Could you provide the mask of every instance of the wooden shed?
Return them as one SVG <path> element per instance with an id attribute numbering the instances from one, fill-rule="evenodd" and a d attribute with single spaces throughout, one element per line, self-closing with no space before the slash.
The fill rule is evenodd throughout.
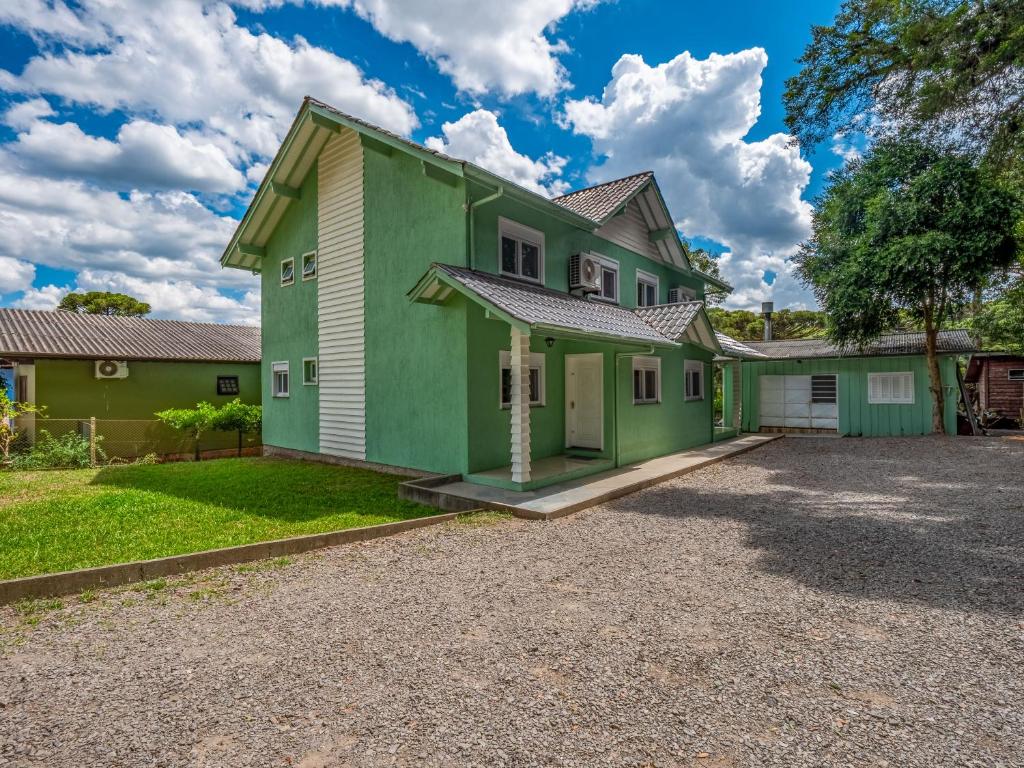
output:
<path id="1" fill-rule="evenodd" d="M 992 426 L 1005 428 L 1024 427 L 1024 356 L 1004 353 L 978 353 L 971 357 L 965 377 L 966 382 L 975 386 L 981 411 L 992 414 L 988 421 Z"/>

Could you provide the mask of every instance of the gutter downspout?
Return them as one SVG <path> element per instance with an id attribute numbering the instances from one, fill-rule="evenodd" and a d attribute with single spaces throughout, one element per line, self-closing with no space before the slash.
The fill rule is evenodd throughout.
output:
<path id="1" fill-rule="evenodd" d="M 495 193 L 472 202 L 467 202 L 464 206 L 465 211 L 468 215 L 469 221 L 469 241 L 467 245 L 467 260 L 469 269 L 475 269 L 475 235 L 474 218 L 473 214 L 477 207 L 484 205 L 500 198 L 504 195 L 504 186 L 498 186 Z"/>
<path id="2" fill-rule="evenodd" d="M 620 360 L 626 357 L 632 357 L 640 355 L 653 355 L 655 350 L 653 343 L 646 352 L 642 351 L 632 352 L 618 352 L 614 353 L 613 371 L 613 432 L 614 436 L 613 447 L 613 466 L 616 468 L 620 466 L 619 461 L 619 441 L 620 443 L 618 412 L 618 365 Z"/>

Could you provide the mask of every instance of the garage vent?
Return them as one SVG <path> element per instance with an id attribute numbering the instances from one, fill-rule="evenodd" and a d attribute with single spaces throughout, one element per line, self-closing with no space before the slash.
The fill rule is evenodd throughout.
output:
<path id="1" fill-rule="evenodd" d="M 811 375 L 811 385 L 812 403 L 837 403 L 837 377 L 834 375 Z"/>

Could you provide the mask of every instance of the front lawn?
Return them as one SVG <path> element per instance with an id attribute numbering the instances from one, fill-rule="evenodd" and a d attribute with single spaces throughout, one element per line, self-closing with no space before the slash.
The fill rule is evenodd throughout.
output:
<path id="1" fill-rule="evenodd" d="M 440 513 L 435 509 L 397 499 L 397 486 L 404 478 L 360 469 L 278 459 L 246 458 L 183 463 L 37 472 L 0 472 L 0 579 L 152 558 L 274 539 L 410 519 Z"/>

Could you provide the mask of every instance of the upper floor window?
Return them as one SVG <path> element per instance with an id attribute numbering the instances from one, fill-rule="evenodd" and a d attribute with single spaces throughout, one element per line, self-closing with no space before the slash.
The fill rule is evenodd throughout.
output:
<path id="1" fill-rule="evenodd" d="M 308 280 L 316 278 L 317 274 L 317 251 L 312 251 L 302 255 L 302 280 Z"/>
<path id="2" fill-rule="evenodd" d="M 501 274 L 542 283 L 544 253 L 544 233 L 504 218 L 499 218 L 499 265 Z"/>
<path id="3" fill-rule="evenodd" d="M 659 280 L 657 276 L 638 270 L 637 271 L 637 306 L 653 306 L 658 304 Z"/>
<path id="4" fill-rule="evenodd" d="M 282 261 L 280 271 L 280 282 L 282 286 L 292 285 L 295 280 L 295 261 L 293 257 Z"/>
<path id="5" fill-rule="evenodd" d="M 614 303 L 619 303 L 619 263 L 613 260 L 596 254 L 590 254 L 597 260 L 600 265 L 601 271 L 601 289 L 597 296 L 597 298 Z"/>

